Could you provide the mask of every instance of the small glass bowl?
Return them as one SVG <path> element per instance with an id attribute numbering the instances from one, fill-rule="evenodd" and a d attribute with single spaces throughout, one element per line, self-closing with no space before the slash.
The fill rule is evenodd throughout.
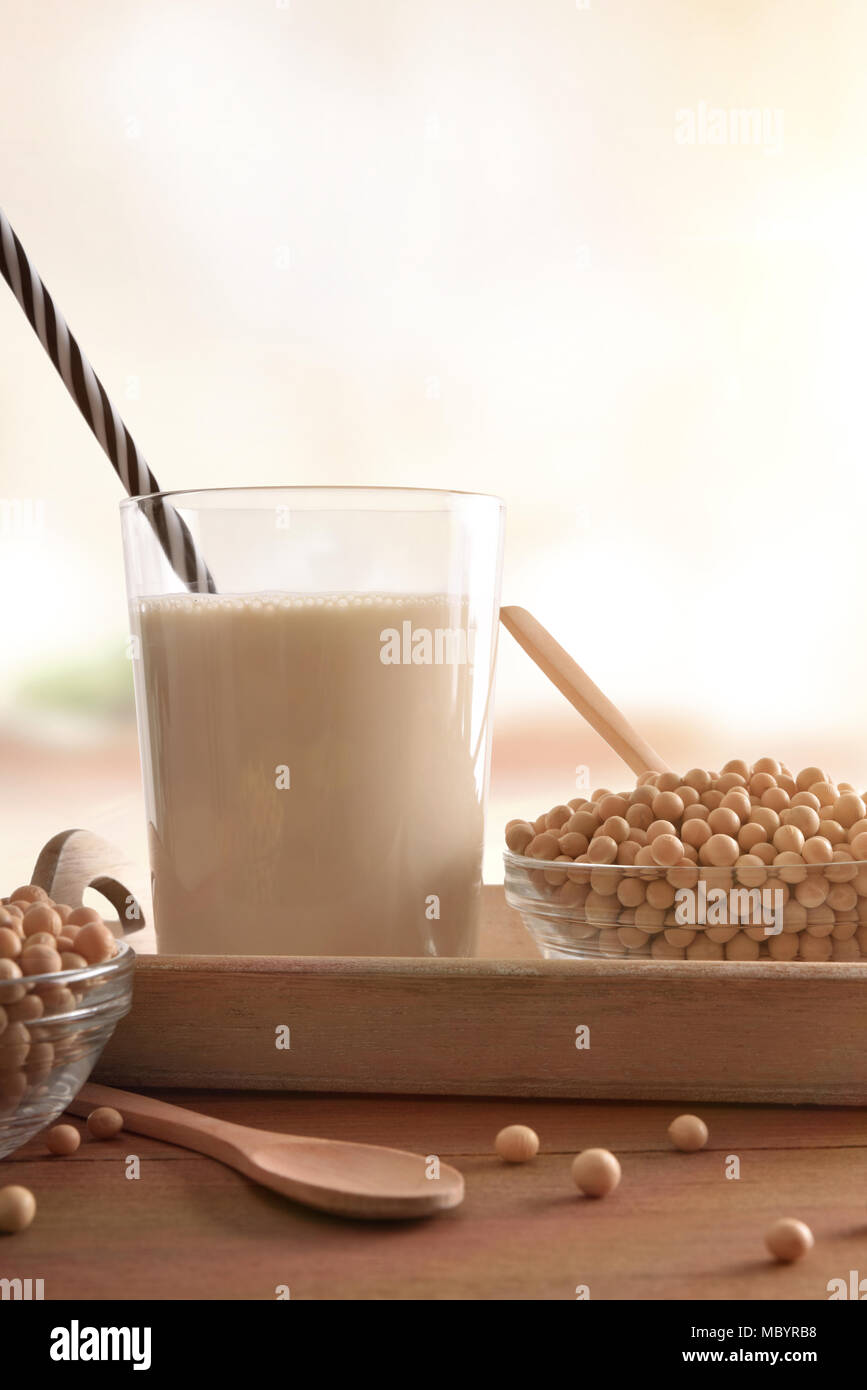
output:
<path id="1" fill-rule="evenodd" d="M 504 852 L 506 901 L 521 913 L 524 923 L 545 959 L 575 958 L 688 960 L 850 962 L 867 961 L 867 861 L 718 868 L 686 864 L 672 868 L 582 863 L 556 863 Z"/>
<path id="2" fill-rule="evenodd" d="M 18 1148 L 58 1116 L 83 1086 L 117 1023 L 131 1008 L 135 951 L 121 939 L 116 956 L 102 964 L 50 975 L 40 975 L 0 981 L 0 1159 Z"/>

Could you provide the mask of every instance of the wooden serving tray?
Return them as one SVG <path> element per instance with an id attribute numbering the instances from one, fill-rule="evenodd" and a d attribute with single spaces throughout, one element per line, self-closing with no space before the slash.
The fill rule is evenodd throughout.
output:
<path id="1" fill-rule="evenodd" d="M 485 888 L 481 954 L 476 959 L 139 956 L 132 1013 L 118 1025 L 93 1078 L 124 1087 L 187 1087 L 322 1091 L 867 1105 L 867 964 L 542 960 L 499 886 Z M 589 1028 L 589 1048 L 576 1048 L 576 1029 Z M 277 1049 L 277 1032 L 288 1026 L 290 1049 Z"/>

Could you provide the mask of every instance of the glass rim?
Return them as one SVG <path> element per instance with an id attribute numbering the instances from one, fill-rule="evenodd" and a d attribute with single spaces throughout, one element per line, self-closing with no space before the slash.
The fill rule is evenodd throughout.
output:
<path id="1" fill-rule="evenodd" d="M 121 499 L 118 506 L 122 511 L 146 502 L 231 494 L 240 496 L 246 493 L 314 493 L 319 492 L 331 495 L 367 494 L 372 495 L 404 496 L 420 498 L 477 500 L 495 503 L 501 510 L 505 509 L 505 500 L 498 495 L 464 490 L 429 488 L 420 488 L 386 485 L 381 486 L 316 484 L 246 484 L 218 487 L 160 490 L 148 493 L 134 495 Z"/>
<path id="2" fill-rule="evenodd" d="M 69 983 L 92 982 L 120 973 L 123 967 L 133 964 L 137 956 L 131 944 L 124 937 L 115 938 L 118 949 L 113 957 L 100 963 L 72 969 L 43 973 L 0 980 L 0 1003 L 2 1003 L 4 990 L 11 986 L 49 985 L 55 983 L 65 986 Z M 41 1018 L 33 1022 L 42 1022 Z"/>
<path id="3" fill-rule="evenodd" d="M 609 862 L 571 861 L 568 865 L 565 861 L 540 859 L 517 854 L 507 849 L 503 851 L 503 860 L 508 867 L 568 873 L 570 869 L 592 870 L 607 869 L 626 874 L 655 873 L 665 874 L 674 868 L 684 869 L 690 866 L 700 872 L 705 871 L 735 875 L 738 871 L 757 872 L 760 866 L 756 865 L 737 866 L 738 864 L 719 866 L 698 863 L 670 865 L 631 865 Z M 818 874 L 842 864 L 847 864 L 859 871 L 867 867 L 867 860 L 854 860 L 848 861 L 834 861 L 823 863 L 784 864 L 777 866 L 771 864 L 762 866 L 771 876 L 778 877 L 782 871 L 803 869 L 808 872 L 812 870 Z"/>

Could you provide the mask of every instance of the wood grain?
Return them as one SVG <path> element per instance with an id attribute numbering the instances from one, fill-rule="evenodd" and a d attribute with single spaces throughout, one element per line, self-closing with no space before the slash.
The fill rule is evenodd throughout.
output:
<path id="1" fill-rule="evenodd" d="M 0 1275 L 45 1279 L 46 1298 L 274 1299 L 277 1285 L 288 1284 L 293 1299 L 573 1300 L 577 1284 L 589 1284 L 591 1299 L 826 1299 L 828 1280 L 867 1270 L 867 1117 L 859 1111 L 805 1111 L 736 1107 L 702 1108 L 711 1133 L 708 1150 L 690 1156 L 671 1151 L 665 1132 L 671 1108 L 649 1105 L 581 1105 L 560 1101 L 471 1101 L 451 1098 L 234 1096 L 199 1092 L 166 1097 L 238 1122 L 416 1147 L 453 1162 L 465 1175 L 468 1193 L 463 1206 L 428 1223 L 358 1226 L 294 1206 L 213 1162 L 129 1133 L 105 1143 L 86 1142 L 72 1160 L 38 1156 L 38 1140 L 3 1165 L 3 1179 L 32 1187 L 40 1207 L 31 1229 L 2 1243 Z M 616 1149 L 623 1165 L 623 1181 L 613 1197 L 597 1203 L 576 1194 L 568 1172 L 572 1152 L 592 1141 Z M 794 1267 L 773 1264 L 762 1247 L 764 1230 L 780 1215 L 795 1215 L 813 1227 L 817 1247 Z M 491 1152 L 495 1125 L 519 1121 L 533 1124 L 542 1136 L 542 1154 L 529 1166 L 504 1166 Z M 123 1160 L 131 1153 L 141 1158 L 141 1178 L 126 1180 Z M 741 1159 L 741 1179 L 725 1179 L 725 1159 L 733 1153 Z"/>
<path id="2" fill-rule="evenodd" d="M 139 957 L 132 1014 L 118 1026 L 93 1079 L 127 1088 L 181 1086 L 322 1091 L 533 1096 L 862 1105 L 867 1103 L 867 1056 L 863 1004 L 867 973 L 863 964 L 606 961 L 546 961 L 537 956 L 471 959 Z M 527 939 L 517 914 L 505 906 L 502 887 L 485 889 L 485 950 Z M 275 1048 L 276 1028 L 290 1027 L 291 1049 Z M 590 1049 L 574 1047 L 578 1026 L 590 1027 Z"/>

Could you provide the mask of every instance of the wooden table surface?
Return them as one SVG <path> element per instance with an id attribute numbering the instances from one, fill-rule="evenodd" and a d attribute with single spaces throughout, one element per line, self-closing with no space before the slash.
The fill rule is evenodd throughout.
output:
<path id="1" fill-rule="evenodd" d="M 293 1299 L 573 1300 L 577 1285 L 588 1285 L 591 1299 L 827 1299 L 827 1282 L 858 1270 L 867 1277 L 867 1120 L 862 1110 L 701 1106 L 711 1132 L 708 1149 L 692 1156 L 671 1151 L 665 1128 L 678 1109 L 669 1105 L 385 1096 L 365 1097 L 174 1091 L 158 1093 L 166 1100 L 264 1128 L 389 1144 L 447 1158 L 465 1173 L 468 1191 L 463 1206 L 426 1222 L 365 1224 L 341 1221 L 293 1205 L 211 1160 L 128 1132 L 109 1142 L 84 1141 L 74 1158 L 51 1158 L 38 1138 L 1 1164 L 0 1179 L 30 1186 L 38 1201 L 37 1217 L 29 1231 L 0 1239 L 0 1277 L 43 1278 L 46 1299 L 275 1299 L 278 1286 L 288 1285 Z M 614 1196 L 598 1202 L 578 1196 L 570 1180 L 570 1159 L 578 1149 L 591 1146 L 609 1147 L 620 1156 L 624 1177 Z M 804 1219 L 813 1228 L 817 1247 L 797 1266 L 776 1266 L 763 1251 L 763 1232 L 782 1214 Z M 493 1155 L 493 1136 L 502 1125 L 529 1122 L 541 1135 L 541 1154 L 529 1165 L 507 1166 Z M 140 1157 L 140 1178 L 125 1177 L 128 1155 Z M 740 1160 L 740 1179 L 725 1178 L 730 1155 Z"/>

